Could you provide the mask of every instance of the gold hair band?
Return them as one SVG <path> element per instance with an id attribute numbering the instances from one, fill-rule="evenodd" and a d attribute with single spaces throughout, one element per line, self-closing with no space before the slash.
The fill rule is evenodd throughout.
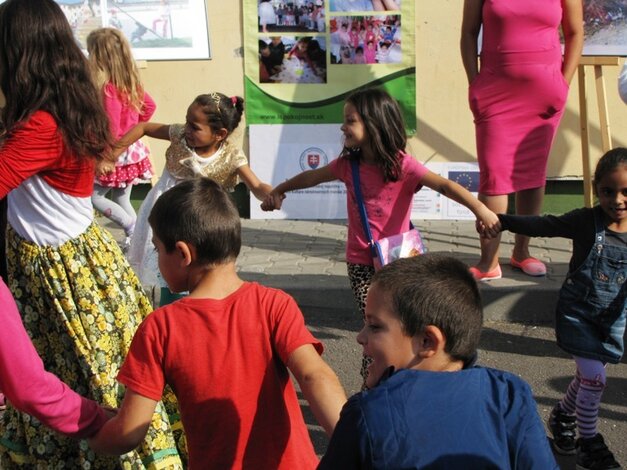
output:
<path id="1" fill-rule="evenodd" d="M 221 114 L 220 104 L 221 100 L 221 98 L 217 93 L 213 92 L 212 91 L 209 95 L 210 99 L 212 99 L 214 102 L 219 114 Z"/>

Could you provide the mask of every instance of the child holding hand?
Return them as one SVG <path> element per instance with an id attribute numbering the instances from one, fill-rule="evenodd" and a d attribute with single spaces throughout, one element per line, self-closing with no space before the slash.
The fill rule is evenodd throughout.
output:
<path id="1" fill-rule="evenodd" d="M 363 198 L 374 240 L 408 231 L 413 196 L 422 186 L 426 186 L 468 207 L 486 227 L 490 228 L 498 224 L 498 218 L 463 187 L 430 171 L 405 151 L 407 141 L 404 124 L 399 104 L 386 92 L 376 87 L 355 92 L 347 98 L 344 107 L 344 122 L 341 128 L 344 140 L 344 148 L 339 157 L 328 165 L 314 170 L 306 171 L 277 185 L 261 205 L 264 210 L 280 209 L 287 192 L 310 187 L 326 182 L 340 179 L 347 187 L 348 228 L 346 255 L 349 278 L 355 299 L 363 317 L 366 292 L 374 271 L 374 266 L 369 243 L 366 239 L 360 218 L 352 177 L 351 162 L 358 161 Z"/>
<path id="2" fill-rule="evenodd" d="M 78 395 L 52 373 L 47 372 L 24 327 L 14 300 L 4 281 L 0 277 L 0 319 L 2 326 L 0 330 L 0 386 L 12 406 L 35 417 L 45 425 L 59 432 L 75 438 L 89 437 L 99 430 L 108 418 L 102 408 L 93 401 Z"/>
<path id="3" fill-rule="evenodd" d="M 372 357 L 367 384 L 370 389 L 352 396 L 344 407 L 319 470 L 427 468 L 458 469 L 558 469 L 546 437 L 529 385 L 509 372 L 474 366 L 482 325 L 482 303 L 476 282 L 465 265 L 454 258 L 433 254 L 395 260 L 374 274 L 367 298 L 365 323 L 357 338 L 365 355 Z"/>
<path id="4" fill-rule="evenodd" d="M 244 100 L 240 97 L 228 97 L 223 94 L 213 92 L 197 96 L 187 109 L 186 124 L 164 124 L 149 122 L 140 122 L 133 128 L 115 145 L 120 149 L 146 135 L 157 139 L 170 140 L 170 145 L 166 151 L 166 164 L 160 179 L 147 195 L 140 208 L 136 228 L 132 237 L 127 257 L 144 285 L 160 286 L 161 290 L 161 305 L 172 301 L 172 296 L 164 281 L 159 277 L 156 256 L 151 238 L 152 232 L 148 222 L 148 216 L 158 197 L 168 189 L 182 181 L 200 176 L 212 178 L 228 190 L 232 190 L 241 178 L 254 195 L 262 201 L 271 189 L 270 186 L 260 181 L 250 168 L 246 156 L 229 138 L 240 122 L 244 111 Z"/>
<path id="5" fill-rule="evenodd" d="M 113 28 L 100 28 L 92 31 L 87 38 L 87 48 L 89 55 L 89 60 L 97 80 L 102 86 L 101 90 L 103 101 L 109 120 L 112 137 L 117 140 L 139 122 L 148 121 L 156 109 L 155 101 L 144 91 L 139 74 L 132 55 L 130 45 L 120 30 Z M 113 171 L 96 176 L 92 198 L 92 202 L 97 210 L 123 228 L 126 235 L 123 249 L 128 250 L 136 219 L 136 213 L 130 201 L 131 192 L 133 185 L 151 180 L 153 173 L 149 150 L 141 140 L 137 140 L 125 148 L 117 160 Z M 105 197 L 108 192 L 112 193 L 112 200 Z"/>
<path id="6" fill-rule="evenodd" d="M 339 179 L 347 186 L 348 231 L 346 253 L 348 275 L 353 294 L 362 316 L 364 315 L 365 298 L 374 270 L 374 266 L 370 245 L 363 230 L 352 175 L 351 161 L 358 162 L 363 200 L 374 240 L 409 231 L 411 207 L 414 195 L 422 186 L 426 186 L 462 204 L 471 210 L 488 231 L 498 223 L 498 217 L 460 185 L 430 171 L 405 151 L 407 140 L 404 123 L 399 105 L 387 92 L 375 87 L 354 92 L 347 98 L 344 107 L 344 123 L 341 128 L 344 139 L 344 148 L 339 157 L 326 166 L 304 172 L 277 185 L 262 204 L 264 210 L 280 209 L 286 192 L 311 187 L 326 182 Z"/>
<path id="7" fill-rule="evenodd" d="M 549 428 L 553 436 L 553 447 L 559 454 L 577 454 L 577 469 L 611 469 L 620 468 L 597 428 L 600 403 L 607 380 L 605 367 L 607 363 L 618 364 L 624 352 L 624 336 L 627 317 L 627 294 L 626 290 L 627 268 L 627 148 L 616 148 L 606 153 L 598 162 L 594 176 L 594 188 L 599 204 L 592 208 L 577 209 L 560 216 L 522 216 L 499 214 L 501 229 L 528 236 L 539 237 L 561 237 L 573 239 L 573 251 L 568 273 L 560 290 L 556 311 L 556 335 L 558 346 L 574 357 L 576 372 L 562 400 L 554 406 L 549 419 Z"/>
<path id="8" fill-rule="evenodd" d="M 52 0 L 7 0 L 0 5 L 0 85 L 6 102 L 0 113 L 3 131 L 0 147 L 0 199 L 6 197 L 8 203 L 6 242 L 7 282 L 22 316 L 23 324 L 45 367 L 80 394 L 112 407 L 117 407 L 120 391 L 115 376 L 131 342 L 135 329 L 152 309 L 140 283 L 111 235 L 96 223 L 91 199 L 96 165 L 110 156 L 110 127 L 98 90 L 92 79 L 87 59 L 78 46 L 68 21 L 58 4 Z M 53 432 L 37 420 L 23 415 L 10 402 L 3 414 L 0 435 L 0 467 L 7 469 L 21 464 L 27 468 L 144 468 L 143 462 L 181 464 L 167 415 L 160 403 L 142 446 L 118 458 L 97 456 L 84 445 Z M 38 384 L 24 381 L 23 385 L 34 387 Z M 49 399 L 58 400 L 55 389 Z"/>
<path id="9" fill-rule="evenodd" d="M 164 193 L 156 202 L 149 217 L 162 275 L 173 291 L 189 290 L 189 296 L 157 310 L 147 317 L 134 337 L 132 346 L 117 379 L 126 386 L 126 395 L 119 411 L 89 443 L 94 450 L 118 455 L 135 447 L 142 438 L 166 383 L 176 391 L 188 444 L 190 468 L 215 469 L 238 468 L 283 469 L 314 469 L 318 463 L 289 373 L 293 374 L 316 419 L 330 436 L 333 431 L 346 397 L 337 377 L 321 357 L 322 345 L 305 327 L 303 317 L 294 300 L 282 291 L 243 281 L 237 275 L 235 263 L 241 247 L 241 226 L 238 212 L 226 191 L 211 179 L 200 177 L 186 180 Z"/>

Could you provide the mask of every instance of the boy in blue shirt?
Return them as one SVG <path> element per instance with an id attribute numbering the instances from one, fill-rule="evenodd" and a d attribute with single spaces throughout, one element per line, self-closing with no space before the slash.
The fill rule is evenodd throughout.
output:
<path id="1" fill-rule="evenodd" d="M 429 254 L 395 261 L 374 274 L 367 298 L 364 327 L 357 337 L 365 355 L 373 358 L 367 380 L 368 390 L 352 396 L 344 407 L 328 448 L 318 469 L 441 468 L 558 469 L 529 387 L 523 380 L 507 372 L 474 366 L 482 324 L 482 305 L 476 282 L 463 263 L 451 257 Z"/>

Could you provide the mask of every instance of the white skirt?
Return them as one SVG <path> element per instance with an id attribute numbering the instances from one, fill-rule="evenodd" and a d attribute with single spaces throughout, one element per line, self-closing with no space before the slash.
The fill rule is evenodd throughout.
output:
<path id="1" fill-rule="evenodd" d="M 165 168 L 161 177 L 158 182 L 149 192 L 140 207 L 134 232 L 131 238 L 129 249 L 126 256 L 131 266 L 135 271 L 144 287 L 151 286 L 168 287 L 161 275 L 158 268 L 158 259 L 156 251 L 152 241 L 152 230 L 148 222 L 148 218 L 157 199 L 166 191 L 177 184 L 180 180 L 175 179 Z"/>

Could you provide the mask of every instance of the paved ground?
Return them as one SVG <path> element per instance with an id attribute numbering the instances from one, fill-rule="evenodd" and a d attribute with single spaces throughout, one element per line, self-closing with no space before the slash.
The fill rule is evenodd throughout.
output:
<path id="1" fill-rule="evenodd" d="M 350 293 L 344 259 L 345 221 L 303 221 L 243 220 L 243 247 L 238 263 L 240 274 L 245 279 L 284 289 L 294 296 L 304 313 L 308 327 L 325 343 L 326 351 L 324 356 L 336 372 L 349 395 L 357 392 L 361 384 L 358 373 L 361 350 L 355 340 L 356 333 L 361 327 Z M 556 346 L 551 325 L 557 292 L 566 272 L 571 250 L 570 241 L 558 239 L 535 239 L 532 243 L 533 254 L 547 263 L 549 271 L 547 277 L 531 278 L 513 270 L 507 264 L 513 241 L 513 235 L 504 234 L 502 257 L 504 279 L 482 284 L 481 288 L 485 306 L 485 322 L 480 351 L 480 364 L 513 371 L 531 384 L 540 414 L 545 420 L 552 406 L 563 394 L 574 371 L 574 362 Z M 608 383 L 600 413 L 600 429 L 620 462 L 627 467 L 627 362 L 624 358 L 621 364 L 608 366 Z M 478 242 L 473 222 L 437 221 L 425 221 L 418 223 L 430 252 L 449 253 L 471 264 L 478 256 Z M 303 408 L 317 451 L 323 453 L 327 443 L 324 433 L 315 423 L 303 401 Z M 575 469 L 574 458 L 559 458 L 560 466 L 566 470 Z M 121 233 L 114 229 L 117 237 Z"/>

